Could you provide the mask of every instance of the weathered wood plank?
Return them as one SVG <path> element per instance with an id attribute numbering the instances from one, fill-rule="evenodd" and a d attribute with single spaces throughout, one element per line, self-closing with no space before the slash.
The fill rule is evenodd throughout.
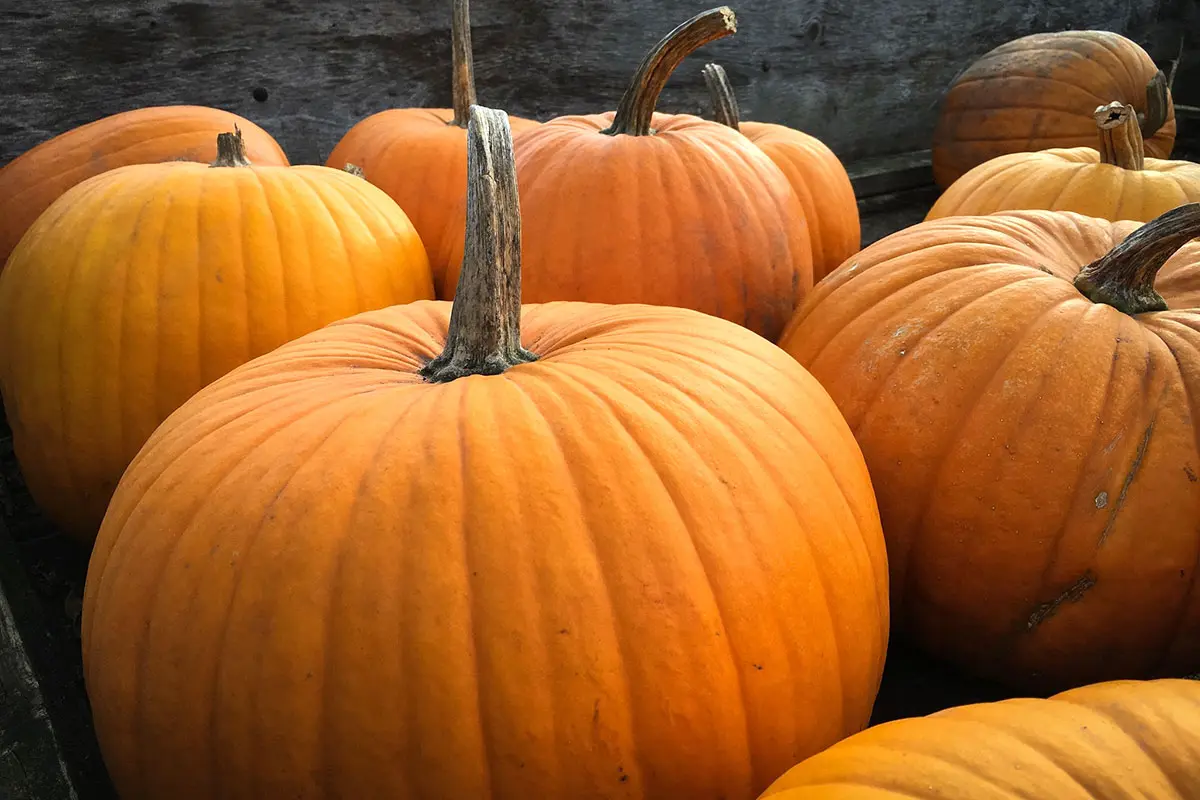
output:
<path id="1" fill-rule="evenodd" d="M 61 131 L 111 113 L 142 105 L 189 102 L 219 106 L 248 116 L 274 133 L 295 162 L 321 162 L 352 123 L 385 107 L 449 103 L 449 0 L 412 0 L 381 3 L 213 0 L 111 0 L 82 7 L 74 0 L 6 0 L 0 7 L 0 72 L 6 79 L 0 104 L 0 163 Z M 710 113 L 701 68 L 707 59 L 723 63 L 735 87 L 746 119 L 783 122 L 821 137 L 845 160 L 928 148 L 938 105 L 948 83 L 975 58 L 1004 41 L 1033 32 L 1086 26 L 1129 33 L 1165 62 L 1178 54 L 1180 24 L 1196 5 L 1192 0 L 1017 0 L 986 7 L 967 0 L 742 0 L 732 3 L 741 25 L 737 35 L 705 48 L 682 67 L 662 95 L 663 110 Z M 480 102 L 535 118 L 612 109 L 645 49 L 672 26 L 707 6 L 670 0 L 563 2 L 559 0 L 475 0 L 472 10 Z M 265 101 L 254 100 L 255 89 L 265 89 Z M 1181 67 L 1180 86 L 1191 77 Z"/>
<path id="2" fill-rule="evenodd" d="M 50 718 L 18 618 L 33 620 L 39 616 L 4 523 L 0 520 L 0 796 L 6 800 L 77 800 L 77 795 L 66 766 Z"/>
<path id="3" fill-rule="evenodd" d="M 846 165 L 856 197 L 860 199 L 925 187 L 933 185 L 931 150 L 922 150 L 914 152 L 865 159 Z"/>

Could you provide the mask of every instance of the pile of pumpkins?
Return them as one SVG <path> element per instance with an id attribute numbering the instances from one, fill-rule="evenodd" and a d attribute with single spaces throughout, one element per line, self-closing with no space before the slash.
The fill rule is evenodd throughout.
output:
<path id="1" fill-rule="evenodd" d="M 821 141 L 783 125 L 742 121 L 725 71 L 705 66 L 716 120 L 656 111 L 660 89 L 691 52 L 737 30 L 729 7 L 699 13 L 652 46 L 614 112 L 530 122 L 475 103 L 466 0 L 453 2 L 454 108 L 385 110 L 354 125 L 323 166 L 292 166 L 266 130 L 222 110 L 183 106 L 132 110 L 57 136 L 0 170 L 0 387 L 21 470 L 38 505 L 90 552 L 82 630 L 86 683 L 103 756 L 122 798 L 1001 798 L 1200 798 L 1200 683 L 1183 677 L 1200 669 L 1200 433 L 1200 165 L 1168 160 L 1175 126 L 1168 84 L 1141 47 L 1116 34 L 1091 31 L 1033 35 L 996 48 L 959 77 L 945 98 L 932 152 L 943 194 L 925 221 L 861 249 L 858 210 L 846 169 Z M 1012 688 L 1015 698 L 867 728 L 891 635 Z"/>

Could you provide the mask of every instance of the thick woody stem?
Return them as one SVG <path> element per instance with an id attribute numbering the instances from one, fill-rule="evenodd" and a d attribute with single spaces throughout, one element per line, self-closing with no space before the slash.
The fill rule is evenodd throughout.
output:
<path id="1" fill-rule="evenodd" d="M 444 350 L 421 369 L 420 374 L 431 382 L 446 382 L 470 375 L 497 375 L 514 366 L 536 360 L 536 356 L 520 345 L 521 289 L 521 222 L 510 127 L 506 112 L 475 105 L 468 110 L 468 177 L 464 255 Z"/>
<path id="2" fill-rule="evenodd" d="M 737 31 L 735 14 L 727 5 L 701 13 L 682 24 L 668 34 L 646 55 L 618 105 L 612 125 L 602 132 L 609 135 L 623 134 L 643 136 L 652 134 L 651 122 L 662 90 L 672 73 L 686 57 L 703 45 L 732 34 Z"/>
<path id="3" fill-rule="evenodd" d="M 210 167 L 250 167 L 251 163 L 246 156 L 243 138 L 239 127 L 235 125 L 233 133 L 224 132 L 217 135 L 217 159 L 211 163 Z"/>
<path id="4" fill-rule="evenodd" d="M 1167 310 L 1167 304 L 1153 286 L 1160 268 L 1184 245 L 1200 235 L 1200 203 L 1190 203 L 1168 211 L 1139 228 L 1108 253 L 1084 267 L 1074 281 L 1076 288 L 1093 302 L 1108 304 L 1127 314 L 1134 314 Z"/>
<path id="5" fill-rule="evenodd" d="M 1112 165 L 1131 170 L 1142 170 L 1144 166 L 1144 144 L 1134 108 L 1115 100 L 1107 105 L 1097 107 L 1093 113 L 1099 135 L 1098 148 L 1101 163 Z"/>
<path id="6" fill-rule="evenodd" d="M 733 88 L 723 67 L 715 63 L 709 63 L 704 66 L 703 73 L 714 109 L 714 119 L 719 123 L 740 131 L 740 111 Z"/>
<path id="7" fill-rule="evenodd" d="M 476 103 L 476 95 L 474 79 L 469 0 L 454 0 L 452 26 L 452 60 L 453 64 L 452 97 L 454 116 L 452 124 L 462 127 L 467 127 L 470 107 Z"/>
<path id="8" fill-rule="evenodd" d="M 1141 131 L 1143 138 L 1150 138 L 1166 123 L 1170 104 L 1170 89 L 1166 75 L 1159 69 L 1154 76 L 1147 84 L 1145 89 L 1146 101 L 1146 112 L 1140 123 Z"/>

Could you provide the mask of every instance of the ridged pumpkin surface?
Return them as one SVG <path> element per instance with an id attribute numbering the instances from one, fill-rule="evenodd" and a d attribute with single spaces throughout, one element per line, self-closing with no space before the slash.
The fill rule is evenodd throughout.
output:
<path id="1" fill-rule="evenodd" d="M 198 389 L 242 363 L 329 322 L 372 308 L 433 297 L 426 252 L 407 218 L 384 193 L 357 177 L 322 167 L 214 167 L 192 163 L 129 166 L 97 176 L 69 190 L 31 227 L 0 276 L 0 386 L 18 460 L 33 497 L 58 525 L 84 542 L 92 541 L 120 475 L 156 426 Z"/>
<path id="2" fill-rule="evenodd" d="M 1140 226 L 1063 212 L 1028 211 L 935 220 L 906 229 L 869 246 L 819 285 L 780 341 L 829 391 L 850 424 L 872 471 L 888 544 L 896 631 L 982 674 L 1021 685 L 1056 688 L 1112 678 L 1157 676 L 1200 668 L 1200 593 L 1196 589 L 1200 542 L 1200 458 L 1194 400 L 1200 393 L 1200 242 L 1184 246 L 1159 272 L 1156 287 L 1172 310 L 1133 316 L 1088 299 L 1071 283 L 1081 267 L 1104 255 Z"/>
<path id="3" fill-rule="evenodd" d="M 952 708 L 926 717 L 900 720 L 873 727 L 847 739 L 790 770 L 761 797 L 776 800 L 1132 800 L 1195 800 L 1200 797 L 1200 682 L 1166 679 L 1155 681 L 1116 681 L 1082 687 L 1045 699 L 1017 699 Z"/>
<path id="4" fill-rule="evenodd" d="M 1008 210 L 1035 209 L 1075 212 L 1112 221 L 1121 220 L 1149 221 L 1166 211 L 1188 202 L 1200 201 L 1200 164 L 1186 161 L 1147 158 L 1141 170 L 1131 170 L 1100 162 L 1098 151 L 1090 146 L 1001 156 L 976 167 L 954 183 L 934 204 L 926 219 L 958 215 L 976 215 Z"/>
<path id="5" fill-rule="evenodd" d="M 446 343 L 450 304 L 425 302 L 371 312 L 328 326 L 247 364 L 200 392 L 160 427 L 123 477 L 94 550 L 84 598 L 83 643 L 87 687 L 105 760 L 125 800 L 223 798 L 752 798 L 784 769 L 866 725 L 879 681 L 888 634 L 886 559 L 869 477 L 849 430 L 822 388 L 786 354 L 741 327 L 681 309 L 561 303 L 524 308 L 522 342 L 540 358 L 498 374 L 429 384 L 417 373 Z"/>
<path id="6" fill-rule="evenodd" d="M 861 223 L 853 186 L 844 166 L 828 146 L 811 135 L 779 124 L 742 121 L 739 130 L 764 152 L 787 177 L 802 203 L 807 224 L 813 263 L 813 279 L 817 282 L 861 248 Z"/>
<path id="7" fill-rule="evenodd" d="M 1159 70 L 1150 55 L 1134 41 L 1114 32 L 1085 30 L 1032 34 L 1003 44 L 983 55 L 955 80 L 943 100 L 933 138 L 933 167 L 936 183 L 944 189 L 972 168 L 995 157 L 1017 152 L 1088 146 L 1094 144 L 1095 130 L 1092 115 L 1094 108 L 1117 100 L 1132 105 L 1140 115 L 1147 112 L 1146 86 Z M 1165 123 L 1144 142 L 1147 156 L 1166 159 L 1173 149 L 1176 127 L 1174 108 L 1168 94 Z"/>
<path id="8" fill-rule="evenodd" d="M 516 158 L 523 223 L 523 300 L 530 303 L 570 300 L 610 303 L 645 303 L 689 308 L 734 321 L 773 341 L 813 283 L 811 244 L 804 209 L 785 176 L 763 151 L 729 127 L 690 115 L 653 114 L 653 135 L 607 135 L 600 132 L 613 124 L 614 113 L 604 114 L 558 117 L 516 138 Z M 462 254 L 461 240 L 451 255 L 448 285 L 456 285 Z"/>
<path id="9" fill-rule="evenodd" d="M 216 137 L 221 132 L 233 132 L 235 125 L 242 131 L 247 157 L 256 164 L 285 166 L 290 162 L 276 141 L 263 129 L 241 116 L 215 108 L 180 105 L 142 108 L 109 116 L 62 134 L 31 149 L 0 169 L 0 270 L 21 237 L 39 215 L 72 186 L 108 170 L 127 165 L 182 160 L 209 163 L 216 158 Z"/>
<path id="10" fill-rule="evenodd" d="M 452 123 L 455 114 L 452 109 L 407 108 L 386 110 L 372 115 L 354 125 L 339 142 L 327 160 L 327 166 L 343 170 L 348 163 L 361 167 L 365 178 L 391 196 L 410 218 L 429 254 L 437 298 L 453 297 L 454 281 L 447 282 L 447 272 L 457 273 L 457 267 L 449 266 L 450 250 L 460 254 L 464 229 L 464 202 L 466 185 L 466 129 Z M 509 116 L 513 135 L 537 126 L 538 122 Z"/>

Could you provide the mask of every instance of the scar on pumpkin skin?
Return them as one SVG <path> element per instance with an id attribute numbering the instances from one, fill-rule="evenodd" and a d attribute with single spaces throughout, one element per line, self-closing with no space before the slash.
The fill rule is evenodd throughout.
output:
<path id="1" fill-rule="evenodd" d="M 1098 546 L 1103 545 L 1113 530 L 1118 515 L 1123 508 L 1129 489 L 1139 472 L 1144 460 L 1155 425 L 1152 421 L 1146 429 L 1135 453 L 1133 461 L 1126 475 L 1098 542 Z"/>
<path id="2" fill-rule="evenodd" d="M 1026 632 L 1032 632 L 1046 620 L 1055 614 L 1064 603 L 1072 603 L 1080 601 L 1083 597 L 1098 582 L 1096 577 L 1089 569 L 1074 583 L 1052 600 L 1037 606 L 1031 614 L 1025 626 Z"/>

